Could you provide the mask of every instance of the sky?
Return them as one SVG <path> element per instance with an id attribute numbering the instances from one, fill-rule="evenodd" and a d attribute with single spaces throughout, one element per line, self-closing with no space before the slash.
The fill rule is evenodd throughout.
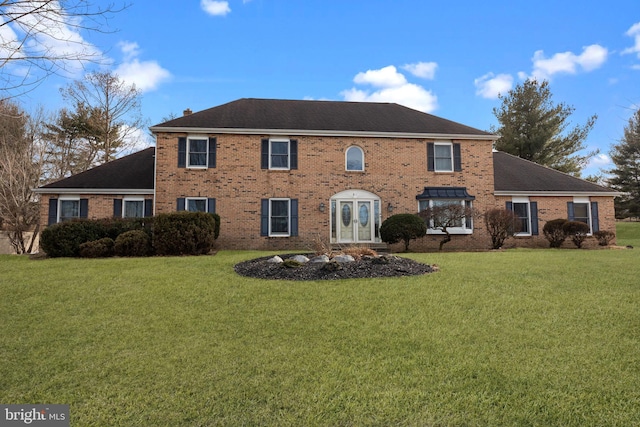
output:
<path id="1" fill-rule="evenodd" d="M 613 144 L 619 143 L 631 114 L 640 107 L 640 2 L 636 0 L 499 1 L 495 0 L 444 2 L 421 0 L 222 0 L 132 0 L 127 8 L 110 16 L 108 32 L 80 32 L 74 27 L 64 29 L 90 46 L 104 60 L 48 78 L 21 100 L 26 106 L 42 105 L 51 110 L 64 105 L 58 90 L 88 71 L 110 70 L 142 91 L 142 112 L 150 127 L 191 108 L 194 112 L 242 98 L 260 98 L 394 102 L 486 131 L 499 124 L 492 111 L 501 105 L 498 97 L 528 78 L 549 81 L 554 104 L 563 103 L 574 108 L 569 127 L 585 124 L 593 114 L 598 119 L 586 142 L 589 151 L 600 150 L 583 173 L 583 177 L 611 167 L 608 154 Z M 142 133 L 145 145 L 153 143 L 146 131 Z M 93 4 L 106 6 L 112 3 L 95 0 Z"/>

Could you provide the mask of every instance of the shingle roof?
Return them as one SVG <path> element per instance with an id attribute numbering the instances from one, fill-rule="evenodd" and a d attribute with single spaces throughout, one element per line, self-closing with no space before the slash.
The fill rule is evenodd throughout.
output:
<path id="1" fill-rule="evenodd" d="M 52 183 L 39 188 L 44 190 L 51 189 L 133 189 L 154 190 L 154 161 L 155 148 L 151 147 L 93 168 L 86 171 Z"/>
<path id="2" fill-rule="evenodd" d="M 332 131 L 380 133 L 405 133 L 455 135 L 472 135 L 484 137 L 493 137 L 490 133 L 393 103 L 290 100 L 244 98 L 205 110 L 174 119 L 152 127 L 152 131 L 169 128 L 229 129 L 277 130 Z"/>
<path id="3" fill-rule="evenodd" d="M 557 192 L 580 193 L 608 193 L 617 194 L 614 190 L 578 178 L 515 156 L 502 152 L 493 152 L 494 164 L 494 191 L 517 192 Z"/>

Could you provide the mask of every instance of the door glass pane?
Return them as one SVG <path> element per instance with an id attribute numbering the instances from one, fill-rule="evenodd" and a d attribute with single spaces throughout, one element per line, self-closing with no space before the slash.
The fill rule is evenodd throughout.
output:
<path id="1" fill-rule="evenodd" d="M 339 202 L 339 211 L 340 221 L 338 222 L 339 226 L 339 240 L 345 242 L 352 242 L 354 238 L 354 233 L 353 226 L 354 228 L 352 212 L 353 202 Z"/>
<path id="2" fill-rule="evenodd" d="M 371 241 L 372 238 L 371 233 L 370 208 L 370 202 L 358 202 L 358 241 Z"/>

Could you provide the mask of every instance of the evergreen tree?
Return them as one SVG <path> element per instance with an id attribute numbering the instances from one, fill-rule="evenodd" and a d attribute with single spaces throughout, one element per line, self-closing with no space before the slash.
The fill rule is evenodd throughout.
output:
<path id="1" fill-rule="evenodd" d="M 627 126 L 625 127 L 623 137 L 619 144 L 613 146 L 610 155 L 615 166 L 616 167 L 608 171 L 612 176 L 608 183 L 615 189 L 626 194 L 615 199 L 616 217 L 621 218 L 636 217 L 640 217 L 640 109 L 638 109 L 629 120 Z"/>
<path id="2" fill-rule="evenodd" d="M 535 80 L 528 80 L 512 89 L 506 96 L 499 96 L 503 104 L 498 108 L 494 108 L 493 112 L 500 124 L 499 129 L 492 129 L 499 137 L 495 145 L 496 149 L 560 171 L 578 176 L 589 160 L 597 151 L 581 155 L 576 153 L 586 148 L 583 143 L 596 120 L 596 115 L 590 117 L 584 126 L 577 126 L 566 133 L 569 118 L 575 109 L 563 103 L 554 105 L 548 82 L 539 83 Z"/>

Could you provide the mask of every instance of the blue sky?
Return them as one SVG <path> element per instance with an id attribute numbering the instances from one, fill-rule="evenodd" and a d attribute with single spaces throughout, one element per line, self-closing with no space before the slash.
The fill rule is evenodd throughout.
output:
<path id="1" fill-rule="evenodd" d="M 529 76 L 549 80 L 554 102 L 573 106 L 572 124 L 584 124 L 589 116 L 597 114 L 599 118 L 587 141 L 588 148 L 602 150 L 584 174 L 594 173 L 607 165 L 610 146 L 618 142 L 632 112 L 640 106 L 640 3 L 636 0 L 539 2 L 487 1 L 434 2 L 421 0 L 370 1 L 294 0 L 187 0 L 180 2 L 164 0 L 134 0 L 128 9 L 113 16 L 110 22 L 116 33 L 82 35 L 110 64 L 109 68 L 143 91 L 143 114 L 152 126 L 171 114 L 180 115 L 187 108 L 197 111 L 244 97 L 297 99 L 315 99 L 395 102 L 484 130 L 498 124 L 491 109 L 500 105 L 497 94 L 504 93 Z M 50 78 L 29 95 L 28 102 L 56 109 L 62 103 L 57 89 L 69 81 L 58 77 Z"/>

